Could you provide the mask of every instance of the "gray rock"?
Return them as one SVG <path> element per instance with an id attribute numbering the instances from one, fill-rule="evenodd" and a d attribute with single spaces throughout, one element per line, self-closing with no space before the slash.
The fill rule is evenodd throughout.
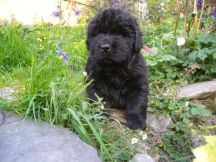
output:
<path id="1" fill-rule="evenodd" d="M 159 118 L 158 118 L 153 114 L 149 113 L 147 114 L 147 118 L 146 123 L 147 121 L 147 126 L 155 132 L 165 132 L 167 128 L 171 123 L 171 119 L 170 116 L 163 117 Z"/>
<path id="2" fill-rule="evenodd" d="M 201 82 L 188 85 L 188 86 L 180 88 L 177 92 L 177 98 L 183 98 L 196 99 L 200 99 L 208 97 L 213 94 L 216 94 L 216 80 L 212 80 L 212 81 Z"/>
<path id="3" fill-rule="evenodd" d="M 15 100 L 15 96 L 14 98 L 13 93 L 15 92 L 12 88 L 8 87 L 3 87 L 5 88 L 1 88 L 0 91 L 0 97 L 6 100 L 10 101 L 14 101 Z"/>
<path id="4" fill-rule="evenodd" d="M 36 125 L 34 121 L 29 119 L 23 119 L 19 116 L 12 114 L 6 114 L 6 116 L 4 124 L 0 126 L 0 161 L 3 162 L 99 162 L 101 161 L 98 157 L 95 149 L 81 141 L 79 137 L 68 130 L 63 128 L 59 128 L 56 126 L 51 126 L 45 123 L 41 123 Z"/>
<path id="5" fill-rule="evenodd" d="M 167 128 L 171 123 L 171 119 L 170 116 L 165 116 L 158 118 L 153 114 L 151 113 L 147 113 L 147 117 L 146 121 L 147 127 L 148 127 L 153 130 L 153 131 L 158 133 L 161 132 L 165 132 Z M 110 114 L 109 119 L 114 120 L 116 120 L 122 123 L 122 124 L 126 124 L 127 122 L 125 118 L 125 112 L 121 110 L 119 110 L 111 109 L 111 116 Z"/>
<path id="6" fill-rule="evenodd" d="M 5 120 L 6 115 L 5 114 L 1 109 L 0 111 L 0 126 L 3 125 L 3 124 Z"/>
<path id="7" fill-rule="evenodd" d="M 212 111 L 212 113 L 216 113 L 216 108 L 215 110 L 216 104 L 216 80 L 212 80 L 212 81 L 201 82 L 192 84 L 185 87 L 181 88 L 177 91 L 177 98 L 179 99 L 183 98 L 187 98 L 191 100 L 193 102 L 206 105 L 206 107 Z"/>
<path id="8" fill-rule="evenodd" d="M 171 161 L 167 155 L 157 155 L 153 158 L 155 162 L 170 162 Z"/>
<path id="9" fill-rule="evenodd" d="M 203 135 L 199 134 L 195 134 L 191 139 L 192 145 L 194 147 L 198 147 L 204 144 L 205 142 Z"/>
<path id="10" fill-rule="evenodd" d="M 139 153 L 138 153 L 128 162 L 155 162 L 154 159 L 147 154 Z"/>

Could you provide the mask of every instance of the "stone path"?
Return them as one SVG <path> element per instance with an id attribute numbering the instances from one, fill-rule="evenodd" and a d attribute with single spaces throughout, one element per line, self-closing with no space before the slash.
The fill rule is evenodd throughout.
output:
<path id="1" fill-rule="evenodd" d="M 50 126 L 49 124 L 43 123 L 36 125 L 34 121 L 29 119 L 22 119 L 20 116 L 12 114 L 6 114 L 5 120 L 3 120 L 4 116 L 1 110 L 0 121 L 0 162 L 99 162 L 101 161 L 98 156 L 96 150 L 92 147 L 86 144 L 76 135 L 72 133 L 68 130 L 63 128 L 59 128 L 55 126 Z"/>

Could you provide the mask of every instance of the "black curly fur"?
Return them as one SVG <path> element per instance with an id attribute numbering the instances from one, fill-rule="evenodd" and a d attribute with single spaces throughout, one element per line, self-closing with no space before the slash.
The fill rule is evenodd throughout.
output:
<path id="1" fill-rule="evenodd" d="M 93 100 L 97 100 L 96 93 L 99 97 L 103 97 L 106 103 L 104 108 L 112 108 L 125 109 L 127 122 L 128 127 L 134 129 L 146 129 L 146 112 L 148 100 L 148 84 L 146 63 L 140 53 L 141 49 L 143 45 L 141 32 L 135 18 L 119 9 L 105 9 L 97 14 L 89 23 L 87 37 L 87 47 L 90 53 L 85 70 L 89 76 L 87 81 L 94 80 L 87 89 L 88 97 Z"/>

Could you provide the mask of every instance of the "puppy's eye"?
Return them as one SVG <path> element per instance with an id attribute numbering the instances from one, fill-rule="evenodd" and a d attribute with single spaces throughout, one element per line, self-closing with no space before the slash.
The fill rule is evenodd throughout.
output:
<path id="1" fill-rule="evenodd" d="M 115 35 L 118 39 L 118 37 L 123 37 L 123 38 L 127 37 L 127 35 L 122 33 L 115 33 Z"/>
<path id="2" fill-rule="evenodd" d="M 122 35 L 121 33 L 122 37 L 126 38 L 130 38 L 130 35 L 126 33 L 122 33 Z"/>
<path id="3" fill-rule="evenodd" d="M 124 39 L 125 38 L 128 36 L 123 34 L 121 35 Z"/>

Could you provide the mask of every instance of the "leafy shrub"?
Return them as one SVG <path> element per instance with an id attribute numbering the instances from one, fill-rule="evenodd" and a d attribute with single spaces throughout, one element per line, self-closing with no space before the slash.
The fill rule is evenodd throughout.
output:
<path id="1" fill-rule="evenodd" d="M 216 77 L 216 37 L 215 33 L 214 33 L 206 35 L 204 34 L 188 38 L 188 43 L 182 48 L 180 48 L 176 55 L 177 58 L 182 61 L 182 65 L 184 69 L 187 74 L 188 79 L 192 81 L 193 82 L 199 80 L 204 80 Z"/>
<path id="2" fill-rule="evenodd" d="M 181 162 L 191 161 L 192 158 L 191 145 L 192 130 L 195 129 L 195 123 L 193 123 L 193 119 L 199 118 L 199 120 L 205 119 L 209 117 L 211 114 L 209 111 L 199 105 L 194 105 L 188 106 L 190 105 L 185 104 L 185 101 L 167 100 L 163 101 L 163 103 L 168 103 L 164 105 L 163 111 L 169 112 L 172 119 L 172 123 L 170 127 L 170 130 L 162 134 L 162 141 L 163 141 L 160 146 L 162 147 L 165 152 L 169 155 L 172 160 L 177 161 L 183 161 Z M 159 101 L 162 102 L 162 100 Z"/>

